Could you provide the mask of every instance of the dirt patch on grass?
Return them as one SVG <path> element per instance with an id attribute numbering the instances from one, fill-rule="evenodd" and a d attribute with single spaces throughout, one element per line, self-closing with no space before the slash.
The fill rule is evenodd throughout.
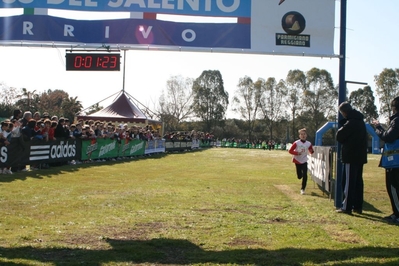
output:
<path id="1" fill-rule="evenodd" d="M 64 237 L 61 241 L 65 244 L 69 246 L 78 247 L 84 249 L 108 249 L 109 247 L 106 241 L 107 239 L 126 240 L 141 240 L 143 241 L 151 239 L 151 235 L 157 232 L 160 232 L 166 228 L 165 224 L 157 222 L 149 223 L 137 224 L 131 227 L 125 226 L 105 226 L 101 227 L 99 231 L 88 234 L 70 234 Z"/>
<path id="2" fill-rule="evenodd" d="M 252 211 L 248 210 L 238 209 L 226 208 L 224 209 L 194 209 L 194 211 L 196 211 L 200 213 L 218 213 L 222 212 L 229 213 L 235 213 L 251 215 L 254 213 Z"/>
<path id="3" fill-rule="evenodd" d="M 289 186 L 285 185 L 275 185 L 276 188 L 283 193 L 289 198 L 296 202 L 306 203 L 306 200 L 304 200 L 304 195 L 299 194 L 299 190 L 298 192 L 294 191 Z"/>
<path id="4" fill-rule="evenodd" d="M 331 238 L 336 241 L 346 243 L 356 244 L 360 244 L 364 245 L 368 244 L 367 242 L 354 232 L 349 229 L 343 227 L 336 224 L 329 224 L 331 225 L 326 225 L 325 224 L 324 229 Z"/>
<path id="5" fill-rule="evenodd" d="M 229 244 L 230 247 L 245 247 L 247 248 L 252 247 L 250 248 L 263 247 L 264 245 L 264 243 L 250 239 L 242 238 L 234 238 Z"/>

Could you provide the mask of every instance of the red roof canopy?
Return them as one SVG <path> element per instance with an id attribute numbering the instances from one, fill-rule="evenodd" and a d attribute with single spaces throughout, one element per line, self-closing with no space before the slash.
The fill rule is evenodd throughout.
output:
<path id="1" fill-rule="evenodd" d="M 89 120 L 112 121 L 125 122 L 144 123 L 147 123 L 147 118 L 141 110 L 131 102 L 123 91 L 118 98 L 110 105 L 101 110 L 89 115 L 80 115 L 77 117 L 78 119 Z"/>

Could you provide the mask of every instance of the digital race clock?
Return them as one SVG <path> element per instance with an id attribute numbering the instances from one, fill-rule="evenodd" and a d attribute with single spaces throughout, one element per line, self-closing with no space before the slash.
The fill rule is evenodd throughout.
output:
<path id="1" fill-rule="evenodd" d="M 73 71 L 120 71 L 120 53 L 66 53 L 66 70 Z"/>

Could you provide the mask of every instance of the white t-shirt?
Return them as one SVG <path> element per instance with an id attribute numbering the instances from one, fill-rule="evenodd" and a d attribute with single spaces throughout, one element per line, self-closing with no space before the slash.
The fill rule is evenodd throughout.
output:
<path id="1" fill-rule="evenodd" d="M 293 159 L 292 161 L 297 164 L 301 164 L 306 163 L 308 159 L 307 158 L 308 153 L 311 153 L 311 155 L 314 151 L 311 142 L 307 141 L 303 141 L 299 139 L 300 140 L 295 141 L 291 147 L 289 151 L 289 153 L 293 155 Z M 301 153 L 300 155 L 298 154 Z"/>

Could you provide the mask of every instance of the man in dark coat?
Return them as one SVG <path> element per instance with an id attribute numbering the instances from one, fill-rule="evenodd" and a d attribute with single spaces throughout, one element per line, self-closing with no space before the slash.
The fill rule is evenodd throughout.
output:
<path id="1" fill-rule="evenodd" d="M 65 130 L 65 120 L 64 118 L 60 118 L 58 121 L 57 128 L 56 126 L 54 136 L 56 139 L 61 138 L 66 138 L 70 136 L 68 135 L 67 137 Z"/>
<path id="2" fill-rule="evenodd" d="M 363 167 L 366 162 L 367 164 L 367 132 L 364 120 L 364 116 L 347 102 L 343 102 L 339 107 L 340 114 L 345 118 L 338 122 L 341 126 L 337 132 L 336 139 L 341 145 L 341 155 L 340 155 L 343 166 L 343 183 L 342 181 L 344 198 L 341 208 L 336 211 L 339 213 L 351 214 L 352 212 L 362 213 L 363 201 L 363 191 L 364 187 L 363 180 Z"/>

